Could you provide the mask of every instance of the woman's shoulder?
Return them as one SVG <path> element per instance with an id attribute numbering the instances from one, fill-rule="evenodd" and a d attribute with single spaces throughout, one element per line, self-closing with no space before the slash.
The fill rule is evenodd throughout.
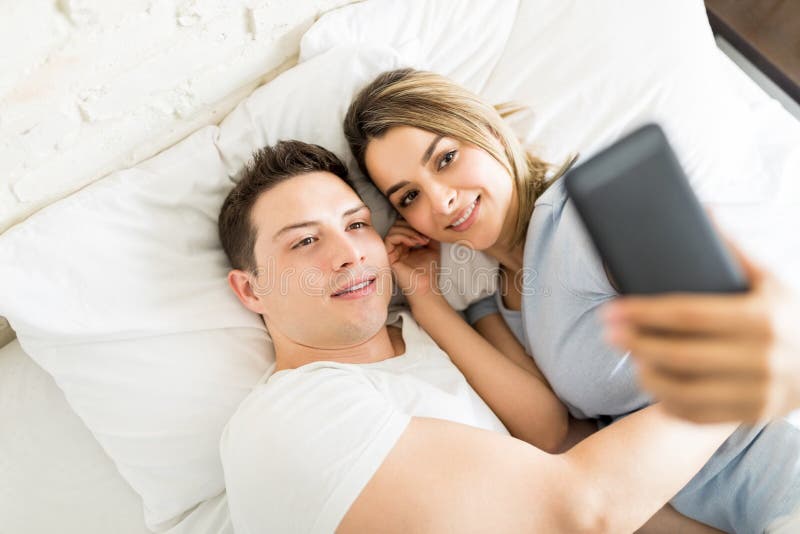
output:
<path id="1" fill-rule="evenodd" d="M 563 183 L 563 179 L 559 178 L 543 192 L 535 202 L 528 226 L 525 242 L 525 255 L 527 256 L 531 250 L 537 248 L 541 242 L 546 242 L 561 224 L 560 218 L 568 197 Z"/>
<path id="2" fill-rule="evenodd" d="M 537 203 L 528 233 L 525 251 L 525 266 L 536 270 L 539 277 L 553 277 L 559 280 L 561 286 L 571 293 L 592 299 L 612 295 L 616 293 L 609 282 L 601 260 L 574 205 L 569 199 L 563 186 L 563 180 L 559 179 L 541 197 L 541 204 Z"/>

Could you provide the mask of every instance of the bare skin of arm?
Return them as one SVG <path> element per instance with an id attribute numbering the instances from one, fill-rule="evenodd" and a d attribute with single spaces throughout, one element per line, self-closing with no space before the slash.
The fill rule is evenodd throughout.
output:
<path id="1" fill-rule="evenodd" d="M 583 440 L 562 455 L 551 455 L 513 437 L 444 420 L 414 417 L 392 450 L 346 514 L 336 531 L 343 534 L 366 532 L 398 533 L 485 532 L 525 532 L 604 533 L 632 532 L 644 525 L 675 493 L 689 481 L 734 429 L 734 425 L 697 425 L 669 416 L 656 404 L 629 416 Z"/>
<path id="2" fill-rule="evenodd" d="M 474 323 L 473 327 L 479 333 L 506 357 L 524 369 L 538 377 L 543 383 L 549 386 L 545 378 L 531 357 L 526 352 L 524 348 L 516 338 L 502 317 L 499 313 L 492 313 L 483 317 Z"/>
<path id="3" fill-rule="evenodd" d="M 417 321 L 449 356 L 471 385 L 500 419 L 512 435 L 546 451 L 553 452 L 559 448 L 567 432 L 567 410 L 555 395 L 531 359 L 522 352 L 515 351 L 507 337 L 510 332 L 495 334 L 497 324 L 486 326 L 488 317 L 482 320 L 484 331 L 490 330 L 489 336 L 510 347 L 504 347 L 512 353 L 509 357 L 472 328 L 447 302 L 441 295 L 429 294 L 408 299 L 412 304 L 412 313 Z M 531 364 L 524 364 L 522 358 L 526 358 Z"/>
<path id="4" fill-rule="evenodd" d="M 423 237 L 404 225 L 395 225 L 386 236 L 387 253 L 398 285 L 406 295 L 415 319 L 447 354 L 473 388 L 489 406 L 512 435 L 549 452 L 557 451 L 567 434 L 567 410 L 553 392 L 531 358 L 525 354 L 499 315 L 479 321 L 485 337 L 474 330 L 449 304 L 441 294 L 433 290 L 436 286 L 436 264 L 440 255 L 440 244 Z"/>
<path id="5" fill-rule="evenodd" d="M 549 386 L 533 360 L 518 341 L 505 322 L 500 314 L 491 314 L 482 318 L 473 325 L 475 329 L 503 354 L 512 361 L 540 378 L 543 383 Z M 721 531 L 685 516 L 668 504 L 663 507 L 636 532 L 640 534 L 719 534 Z M 569 416 L 568 432 L 558 452 L 564 452 L 598 430 L 594 421 L 576 419 Z M 525 439 L 519 436 L 514 436 L 520 439 Z"/>

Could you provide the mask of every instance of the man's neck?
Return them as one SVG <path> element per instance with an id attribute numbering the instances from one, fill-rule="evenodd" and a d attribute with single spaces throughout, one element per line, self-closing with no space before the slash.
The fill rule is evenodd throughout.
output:
<path id="1" fill-rule="evenodd" d="M 318 361 L 326 361 L 342 363 L 358 364 L 373 363 L 385 360 L 401 354 L 405 351 L 405 345 L 400 332 L 396 327 L 388 327 L 384 326 L 373 336 L 361 342 L 350 345 L 338 347 L 317 347 L 299 344 L 279 334 L 272 335 L 276 356 L 276 365 L 275 372 L 286 369 L 292 369 Z"/>

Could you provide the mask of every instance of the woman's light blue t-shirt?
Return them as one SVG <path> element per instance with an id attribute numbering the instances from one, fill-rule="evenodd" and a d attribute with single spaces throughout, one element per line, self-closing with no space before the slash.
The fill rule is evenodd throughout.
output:
<path id="1" fill-rule="evenodd" d="M 563 187 L 563 180 L 558 180 L 537 200 L 528 229 L 521 276 L 522 299 L 521 312 L 505 309 L 499 292 L 473 304 L 465 313 L 471 323 L 490 313 L 499 312 L 574 417 L 593 418 L 610 422 L 649 405 L 653 400 L 639 389 L 630 355 L 605 343 L 602 324 L 598 315 L 599 306 L 618 295 L 609 282 L 601 261 Z M 682 513 L 727 532 L 761 533 L 772 521 L 800 506 L 800 430 L 784 418 L 765 425 L 742 426 L 723 444 L 704 467 L 670 503 Z"/>

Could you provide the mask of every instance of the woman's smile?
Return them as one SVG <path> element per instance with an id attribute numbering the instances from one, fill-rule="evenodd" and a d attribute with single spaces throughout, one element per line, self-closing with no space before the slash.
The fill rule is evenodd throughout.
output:
<path id="1" fill-rule="evenodd" d="M 480 194 L 478 197 L 467 207 L 460 211 L 456 219 L 449 225 L 445 228 L 459 232 L 463 232 L 470 228 L 477 218 L 480 210 Z"/>

